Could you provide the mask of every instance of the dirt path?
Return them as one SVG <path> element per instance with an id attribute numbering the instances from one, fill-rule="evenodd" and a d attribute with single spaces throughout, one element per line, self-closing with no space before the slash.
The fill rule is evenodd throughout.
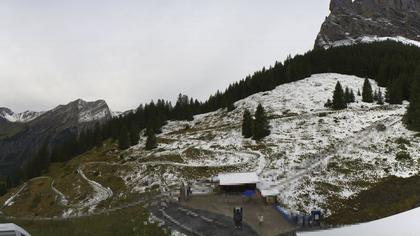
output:
<path id="1" fill-rule="evenodd" d="M 83 171 L 83 166 L 79 166 L 77 169 L 78 174 L 91 186 L 96 193 L 93 197 L 88 198 L 87 201 L 85 201 L 83 205 L 86 206 L 92 206 L 97 204 L 100 202 L 110 198 L 113 196 L 113 192 L 109 187 L 105 187 L 98 183 L 98 182 L 91 180 L 87 178 Z"/>
<path id="2" fill-rule="evenodd" d="M 21 188 L 14 194 L 8 199 L 4 202 L 3 207 L 3 208 L 6 207 L 11 206 L 9 205 L 13 204 L 14 199 L 26 188 L 28 184 L 27 183 L 26 181 Z"/>

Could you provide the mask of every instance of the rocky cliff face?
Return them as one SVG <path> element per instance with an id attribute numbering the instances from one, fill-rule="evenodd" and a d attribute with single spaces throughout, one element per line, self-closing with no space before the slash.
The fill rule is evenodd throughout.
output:
<path id="1" fill-rule="evenodd" d="M 33 119 L 27 122 L 13 122 L 13 118 L 9 118 L 15 114 L 9 109 L 3 108 L 0 110 L 0 128 L 3 128 L 0 133 L 0 175 L 16 169 L 42 145 L 48 141 L 50 143 L 59 143 L 69 135 L 78 133 L 82 129 L 91 127 L 97 122 L 102 122 L 111 119 L 111 113 L 105 101 L 101 100 L 91 102 L 87 102 L 79 99 L 66 105 L 61 105 L 49 111 L 45 112 Z M 8 129 L 10 133 L 4 133 L 2 139 L 2 132 L 6 132 Z M 1 117 L 9 117 L 7 119 Z M 3 116 L 1 114 L 8 114 Z"/>
<path id="2" fill-rule="evenodd" d="M 376 38 L 385 37 L 403 37 L 410 40 L 420 41 L 420 0 L 331 0 L 330 9 L 331 13 L 326 19 L 321 28 L 321 30 L 316 39 L 315 48 L 328 48 L 334 46 L 349 44 L 359 41 L 364 37 L 372 37 Z"/>

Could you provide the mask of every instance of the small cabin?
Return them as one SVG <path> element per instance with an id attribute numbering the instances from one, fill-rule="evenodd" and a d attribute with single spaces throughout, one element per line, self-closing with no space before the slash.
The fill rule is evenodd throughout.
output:
<path id="1" fill-rule="evenodd" d="M 219 186 L 221 190 L 221 191 L 228 192 L 243 192 L 247 190 L 256 190 L 257 187 L 256 187 L 259 182 L 259 178 L 257 174 L 254 172 L 249 172 L 245 173 L 233 173 L 219 174 L 217 178 L 219 182 Z"/>
<path id="2" fill-rule="evenodd" d="M 0 235 L 9 236 L 31 236 L 30 234 L 20 227 L 12 223 L 8 223 L 4 224 L 0 224 Z"/>
<path id="3" fill-rule="evenodd" d="M 272 205 L 273 204 L 277 204 L 277 196 L 279 193 L 279 191 L 274 189 L 266 189 L 264 190 L 260 190 L 260 193 L 266 204 Z"/>

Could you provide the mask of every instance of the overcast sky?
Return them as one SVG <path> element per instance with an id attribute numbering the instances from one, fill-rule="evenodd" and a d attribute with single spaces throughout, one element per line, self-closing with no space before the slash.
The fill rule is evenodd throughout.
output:
<path id="1" fill-rule="evenodd" d="M 141 103 L 160 98 L 173 100 L 181 92 L 202 100 L 219 89 L 223 90 L 230 84 L 263 67 L 272 65 L 276 60 L 283 61 L 288 54 L 302 53 L 312 48 L 316 36 L 324 19 L 328 13 L 328 0 L 152 0 L 146 1 L 108 0 L 0 0 L 0 106 L 6 106 L 15 111 L 32 110 L 46 110 L 79 98 L 87 100 L 105 99 L 112 110 L 125 110 L 137 107 Z"/>

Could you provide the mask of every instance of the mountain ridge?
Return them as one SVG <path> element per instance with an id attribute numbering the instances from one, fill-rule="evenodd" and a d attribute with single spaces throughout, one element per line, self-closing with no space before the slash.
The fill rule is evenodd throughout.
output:
<path id="1" fill-rule="evenodd" d="M 43 145 L 51 145 L 63 142 L 73 135 L 79 135 L 81 131 L 89 128 L 93 128 L 97 122 L 102 123 L 112 118 L 110 109 L 104 100 L 99 100 L 91 102 L 87 102 L 81 99 L 78 99 L 67 104 L 58 106 L 53 109 L 44 112 L 32 120 L 23 123 L 17 122 L 12 122 L 4 118 L 1 124 L 3 130 L 9 130 L 10 133 L 2 134 L 4 137 L 0 142 L 0 161 L 2 164 L 0 167 L 0 174 L 9 173 L 22 165 L 27 160 Z M 14 114 L 10 109 L 2 108 L 2 114 L 8 114 L 9 116 Z"/>
<path id="2" fill-rule="evenodd" d="M 397 0 L 393 1 L 387 0 L 332 0 L 330 4 L 330 14 L 325 20 L 321 27 L 320 31 L 316 38 L 315 44 L 315 48 L 328 48 L 336 46 L 340 46 L 344 44 L 348 45 L 352 43 L 360 41 L 360 37 L 380 38 L 387 37 L 391 38 L 402 37 L 409 40 L 420 41 L 420 0 Z M 337 45 L 335 45 L 335 42 L 341 42 Z"/>

